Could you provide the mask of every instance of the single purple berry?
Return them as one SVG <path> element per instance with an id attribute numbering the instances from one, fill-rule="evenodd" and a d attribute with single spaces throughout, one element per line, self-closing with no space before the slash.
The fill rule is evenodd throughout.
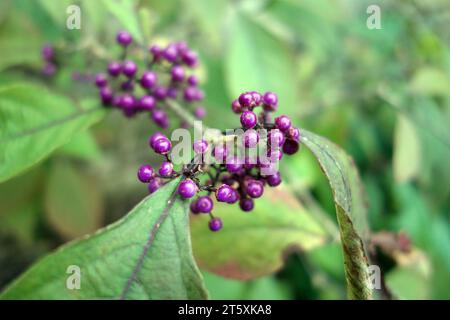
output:
<path id="1" fill-rule="evenodd" d="M 216 160 L 220 163 L 224 162 L 227 157 L 228 153 L 228 150 L 226 145 L 222 143 L 215 145 L 215 146 L 213 150 L 213 155 Z"/>
<path id="2" fill-rule="evenodd" d="M 183 67 L 179 65 L 176 65 L 172 67 L 171 71 L 171 75 L 172 81 L 176 82 L 180 82 L 184 80 L 185 74 Z"/>
<path id="3" fill-rule="evenodd" d="M 139 107 L 142 109 L 146 110 L 150 110 L 154 109 L 155 105 L 156 105 L 156 101 L 154 97 L 149 95 L 145 95 L 141 97 L 139 101 Z"/>
<path id="4" fill-rule="evenodd" d="M 211 231 L 215 232 L 219 231 L 222 227 L 223 226 L 222 222 L 220 218 L 212 218 L 209 222 L 209 227 Z"/>
<path id="5" fill-rule="evenodd" d="M 134 76 L 136 74 L 137 70 L 137 66 L 135 62 L 133 61 L 128 61 L 124 62 L 122 69 L 123 74 L 128 77 L 130 78 Z"/>
<path id="6" fill-rule="evenodd" d="M 142 87 L 147 89 L 152 88 L 153 88 L 157 81 L 157 76 L 155 72 L 151 71 L 145 71 L 142 75 L 140 81 Z"/>
<path id="7" fill-rule="evenodd" d="M 100 96 L 103 104 L 107 104 L 111 103 L 111 102 L 113 98 L 113 93 L 111 89 L 109 87 L 105 86 L 106 87 L 102 87 L 99 92 L 100 92 Z"/>
<path id="8" fill-rule="evenodd" d="M 258 144 L 259 140 L 259 135 L 257 131 L 253 129 L 252 129 L 245 131 L 244 134 L 243 133 L 242 138 L 243 143 L 246 148 L 252 148 L 256 146 Z"/>
<path id="9" fill-rule="evenodd" d="M 169 140 L 168 139 L 165 135 L 160 132 L 156 132 L 150 136 L 149 140 L 149 144 L 152 149 L 156 148 L 155 147 L 155 142 L 161 138 L 165 139 Z"/>
<path id="10" fill-rule="evenodd" d="M 163 54 L 163 50 L 160 46 L 156 45 L 152 45 L 149 50 L 152 55 L 153 55 L 153 59 L 156 61 L 160 60 Z"/>
<path id="11" fill-rule="evenodd" d="M 278 129 L 273 129 L 269 132 L 268 139 L 268 144 L 275 147 L 282 146 L 285 141 L 285 135 Z"/>
<path id="12" fill-rule="evenodd" d="M 266 180 L 269 186 L 273 187 L 278 186 L 282 182 L 280 173 L 278 171 L 276 174 L 266 177 Z"/>
<path id="13" fill-rule="evenodd" d="M 108 72 L 111 76 L 115 77 L 119 75 L 122 69 L 122 65 L 118 62 L 114 61 L 110 63 L 109 62 L 108 68 Z"/>
<path id="14" fill-rule="evenodd" d="M 289 139 L 287 140 L 286 140 L 283 146 L 283 151 L 285 154 L 290 155 L 294 154 L 299 150 L 300 146 L 299 142 L 294 140 Z"/>
<path id="15" fill-rule="evenodd" d="M 238 99 L 236 99 L 232 102 L 231 107 L 233 112 L 239 114 L 242 112 L 242 107 L 239 102 Z"/>
<path id="16" fill-rule="evenodd" d="M 190 75 L 187 79 L 188 84 L 191 86 L 197 86 L 199 81 L 198 80 L 197 76 L 193 75 Z"/>
<path id="17" fill-rule="evenodd" d="M 263 97 L 262 99 L 263 107 L 265 111 L 274 111 L 277 109 L 278 99 L 277 95 L 275 93 L 271 92 L 266 92 Z"/>
<path id="18" fill-rule="evenodd" d="M 235 156 L 227 159 L 226 164 L 226 169 L 231 173 L 235 173 L 239 172 L 242 168 L 242 164 L 238 157 L 236 156 Z"/>
<path id="19" fill-rule="evenodd" d="M 135 105 L 135 100 L 133 96 L 129 94 L 125 94 L 120 97 L 119 106 L 120 108 L 125 109 L 132 109 Z"/>
<path id="20" fill-rule="evenodd" d="M 240 208 L 245 212 L 247 212 L 251 211 L 254 207 L 254 203 L 253 199 L 249 198 L 242 198 L 239 203 Z"/>
<path id="21" fill-rule="evenodd" d="M 167 96 L 167 88 L 163 86 L 157 86 L 154 91 L 154 95 L 156 99 L 160 100 L 164 100 Z"/>
<path id="22" fill-rule="evenodd" d="M 257 106 L 259 106 L 261 104 L 262 100 L 262 95 L 259 93 L 255 91 L 251 91 L 253 92 L 250 92 L 252 96 L 254 105 Z"/>
<path id="23" fill-rule="evenodd" d="M 234 189 L 230 186 L 226 184 L 222 184 L 216 191 L 215 193 L 217 201 L 222 202 L 229 202 L 232 197 L 233 197 Z"/>
<path id="24" fill-rule="evenodd" d="M 208 196 L 201 196 L 196 200 L 197 204 L 197 210 L 202 213 L 208 213 L 212 211 L 213 207 L 213 203 L 212 199 Z"/>
<path id="25" fill-rule="evenodd" d="M 171 176 L 173 172 L 173 165 L 171 162 L 165 161 L 161 164 L 161 165 L 158 171 L 159 175 L 165 178 L 167 178 Z"/>
<path id="26" fill-rule="evenodd" d="M 194 109 L 194 116 L 198 119 L 203 119 L 205 117 L 206 113 L 206 109 L 203 107 L 199 106 Z"/>
<path id="27" fill-rule="evenodd" d="M 253 101 L 253 97 L 251 93 L 247 92 L 245 92 L 240 95 L 238 99 L 241 106 L 244 107 L 248 107 L 252 106 Z"/>
<path id="28" fill-rule="evenodd" d="M 165 111 L 158 109 L 157 110 L 153 110 L 151 116 L 152 120 L 160 127 L 163 128 L 167 128 L 169 125 L 169 119 L 167 114 Z"/>
<path id="29" fill-rule="evenodd" d="M 191 202 L 190 206 L 190 210 L 193 214 L 197 214 L 201 211 L 199 211 L 197 206 L 197 202 L 196 200 L 192 202 Z"/>
<path id="30" fill-rule="evenodd" d="M 261 197 L 264 191 L 264 187 L 262 182 L 258 180 L 251 180 L 246 183 L 246 193 L 252 198 L 257 198 Z"/>
<path id="31" fill-rule="evenodd" d="M 178 57 L 178 52 L 177 48 L 174 44 L 170 44 L 164 49 L 163 56 L 166 60 L 173 63 L 174 61 L 175 63 Z"/>
<path id="32" fill-rule="evenodd" d="M 191 180 L 190 179 L 186 179 L 179 184 L 178 189 L 178 193 L 183 199 L 191 198 L 197 193 L 198 189 L 197 185 Z"/>
<path id="33" fill-rule="evenodd" d="M 45 61 L 49 61 L 53 60 L 54 56 L 54 49 L 51 45 L 47 44 L 43 46 L 41 51 L 42 57 Z"/>
<path id="34" fill-rule="evenodd" d="M 132 37 L 128 32 L 124 31 L 120 31 L 117 35 L 117 37 L 116 39 L 119 44 L 123 46 L 127 46 L 132 43 Z"/>
<path id="35" fill-rule="evenodd" d="M 287 137 L 292 140 L 299 141 L 300 137 L 300 131 L 299 129 L 294 127 L 290 127 L 287 131 L 286 134 Z"/>
<path id="36" fill-rule="evenodd" d="M 290 118 L 285 115 L 278 116 L 280 117 L 275 118 L 275 124 L 277 128 L 284 132 L 288 130 L 291 126 L 291 122 Z"/>
<path id="37" fill-rule="evenodd" d="M 187 44 L 188 43 L 181 41 L 183 42 L 179 42 L 175 43 L 175 45 L 177 49 L 178 53 L 182 53 L 189 49 L 189 48 Z"/>
<path id="38" fill-rule="evenodd" d="M 141 182 L 146 183 L 150 182 L 154 175 L 154 171 L 151 165 L 148 164 L 144 164 L 140 166 L 137 173 L 138 178 Z"/>
<path id="39" fill-rule="evenodd" d="M 194 142 L 193 147 L 194 152 L 198 154 L 202 154 L 206 152 L 208 148 L 208 144 L 207 141 L 203 140 L 198 140 Z"/>
<path id="40" fill-rule="evenodd" d="M 197 53 L 191 50 L 186 50 L 186 51 L 182 53 L 182 59 L 185 64 L 190 67 L 194 67 L 197 65 L 198 59 Z"/>
<path id="41" fill-rule="evenodd" d="M 42 71 L 42 73 L 46 76 L 50 76 L 54 75 L 56 71 L 56 67 L 53 63 L 49 62 L 47 63 L 46 63 Z"/>
<path id="42" fill-rule="evenodd" d="M 234 189 L 231 190 L 233 191 L 230 197 L 228 202 L 226 203 L 232 204 L 237 203 L 235 202 L 239 201 L 240 197 L 238 192 Z"/>
<path id="43" fill-rule="evenodd" d="M 167 90 L 167 97 L 170 98 L 175 99 L 177 98 L 178 90 L 176 87 L 169 87 Z"/>
<path id="44" fill-rule="evenodd" d="M 257 123 L 257 118 L 256 114 L 252 111 L 245 111 L 241 114 L 240 119 L 241 123 L 244 128 L 247 129 L 253 128 Z"/>
<path id="45" fill-rule="evenodd" d="M 159 188 L 162 184 L 161 180 L 157 178 L 153 178 L 155 179 L 150 180 L 147 187 L 150 194 L 151 194 L 158 190 Z"/>
<path id="46" fill-rule="evenodd" d="M 153 148 L 156 153 L 161 154 L 166 154 L 169 152 L 170 152 L 172 146 L 170 140 L 165 137 L 161 137 L 160 139 L 156 140 L 153 144 L 154 148 Z"/>
<path id="47" fill-rule="evenodd" d="M 184 93 L 184 97 L 185 101 L 190 102 L 192 102 L 196 100 L 197 96 L 197 87 L 191 86 L 189 86 L 185 88 Z"/>
<path id="48" fill-rule="evenodd" d="M 95 82 L 97 87 L 100 88 L 101 88 L 107 85 L 107 80 L 105 76 L 105 75 L 100 73 L 95 76 Z"/>

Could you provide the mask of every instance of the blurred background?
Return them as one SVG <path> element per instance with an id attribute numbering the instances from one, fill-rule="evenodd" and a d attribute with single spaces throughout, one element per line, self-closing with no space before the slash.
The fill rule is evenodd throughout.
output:
<path id="1" fill-rule="evenodd" d="M 291 116 L 297 125 L 323 135 L 343 148 L 354 158 L 368 195 L 370 225 L 373 232 L 373 243 L 389 294 L 402 299 L 450 299 L 450 166 L 450 31 L 450 3 L 445 0 L 411 1 L 319 0 L 213 0 L 59 1 L 1 0 L 0 5 L 0 85 L 23 81 L 44 83 L 55 92 L 70 97 L 95 97 L 97 92 L 92 84 L 73 80 L 73 73 L 92 74 L 105 69 L 107 56 L 118 56 L 114 35 L 125 26 L 131 32 L 140 32 L 148 44 L 184 40 L 199 53 L 201 62 L 198 72 L 206 95 L 204 106 L 209 110 L 205 121 L 209 126 L 223 129 L 236 127 L 238 119 L 230 110 L 230 102 L 246 90 L 273 91 L 279 95 L 279 112 Z M 147 147 L 148 135 L 157 129 L 146 116 L 128 120 L 118 112 L 112 112 L 90 131 L 80 134 L 50 157 L 22 175 L 0 185 L 0 289 L 25 269 L 35 260 L 65 242 L 95 230 L 123 216 L 146 195 L 146 188 L 136 180 L 136 170 L 141 162 L 157 162 Z M 205 232 L 207 220 L 191 222 L 194 250 L 212 298 L 223 299 L 343 299 L 346 295 L 341 249 L 337 238 L 334 208 L 330 189 L 313 157 L 305 149 L 294 157 L 283 159 L 282 168 L 285 186 L 265 204 L 256 204 L 254 221 L 261 222 L 275 214 L 286 219 L 295 219 L 298 211 L 307 223 L 312 219 L 330 233 L 326 240 L 314 245 L 299 236 L 272 230 L 273 225 L 219 236 Z M 46 42 L 65 52 L 65 61 L 52 79 L 43 80 L 30 71 L 43 69 L 40 50 Z M 207 261 L 216 259 L 213 253 L 228 256 L 250 266 L 246 274 L 227 274 L 242 280 L 224 278 L 225 270 Z M 66 29 L 66 7 L 71 4 L 81 6 L 81 30 Z M 235 207 L 217 208 L 219 217 L 241 220 L 229 224 L 254 223 Z M 370 15 L 365 11 L 373 3 L 381 8 L 381 29 L 368 29 L 366 22 Z M 289 236 L 303 250 L 288 250 L 288 245 L 270 246 L 256 242 L 282 243 Z M 242 244 L 248 242 L 264 251 L 252 256 Z M 285 199 L 289 206 L 277 203 L 275 199 Z M 269 260 L 271 268 L 262 267 Z"/>

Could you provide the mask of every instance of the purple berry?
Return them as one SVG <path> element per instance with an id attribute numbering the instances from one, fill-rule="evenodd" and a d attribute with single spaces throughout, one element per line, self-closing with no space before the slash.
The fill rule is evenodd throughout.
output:
<path id="1" fill-rule="evenodd" d="M 169 98 L 176 99 L 177 97 L 178 91 L 176 87 L 169 87 L 167 90 L 167 97 Z"/>
<path id="2" fill-rule="evenodd" d="M 158 109 L 157 110 L 153 110 L 151 115 L 152 119 L 159 127 L 163 128 L 167 128 L 169 125 L 169 119 L 167 114 L 165 111 Z"/>
<path id="3" fill-rule="evenodd" d="M 283 152 L 288 155 L 290 155 L 294 154 L 299 150 L 300 146 L 299 142 L 289 139 L 287 140 L 286 140 L 283 146 Z"/>
<path id="4" fill-rule="evenodd" d="M 266 92 L 263 97 L 262 99 L 264 111 L 274 111 L 277 109 L 278 99 L 277 95 L 275 93 L 271 92 Z"/>
<path id="5" fill-rule="evenodd" d="M 226 158 L 228 154 L 228 150 L 226 145 L 224 144 L 218 144 L 214 147 L 213 151 L 213 155 L 216 160 L 220 163 L 222 163 Z"/>
<path id="6" fill-rule="evenodd" d="M 190 75 L 187 79 L 188 84 L 191 86 L 197 86 L 199 81 L 198 80 L 197 76 L 193 75 Z"/>
<path id="7" fill-rule="evenodd" d="M 179 184 L 178 189 L 178 193 L 183 199 L 191 198 L 197 193 L 198 189 L 197 185 L 191 180 L 190 179 L 186 179 Z"/>
<path id="8" fill-rule="evenodd" d="M 175 44 L 178 53 L 182 53 L 189 49 L 187 44 L 185 43 L 187 42 L 179 42 L 175 43 Z"/>
<path id="9" fill-rule="evenodd" d="M 170 140 L 165 137 L 161 137 L 153 143 L 153 148 L 156 153 L 161 154 L 166 154 L 169 152 L 170 152 L 172 146 Z"/>
<path id="10" fill-rule="evenodd" d="M 222 222 L 220 218 L 212 218 L 209 222 L 209 227 L 211 231 L 215 232 L 219 231 L 222 227 L 223 226 Z"/>
<path id="11" fill-rule="evenodd" d="M 201 106 L 194 108 L 194 116 L 198 119 L 203 119 L 205 117 L 206 113 L 206 111 L 204 107 L 199 107 Z"/>
<path id="12" fill-rule="evenodd" d="M 141 182 L 146 183 L 150 182 L 154 175 L 154 171 L 151 165 L 148 164 L 144 164 L 140 166 L 137 173 L 138 178 Z"/>
<path id="13" fill-rule="evenodd" d="M 176 82 L 180 82 L 184 80 L 185 74 L 184 70 L 182 66 L 177 65 L 173 67 L 172 67 L 171 71 L 171 75 L 172 81 Z"/>
<path id="14" fill-rule="evenodd" d="M 152 55 L 153 55 L 153 59 L 156 61 L 160 60 L 163 54 L 163 50 L 160 46 L 156 45 L 152 45 L 149 50 Z"/>
<path id="15" fill-rule="evenodd" d="M 157 178 L 153 178 L 149 183 L 147 187 L 150 194 L 154 193 L 162 184 L 161 180 Z"/>
<path id="16" fill-rule="evenodd" d="M 151 110 L 155 108 L 156 102 L 153 96 L 147 95 L 145 95 L 141 97 L 139 101 L 139 107 L 142 109 L 147 110 Z"/>
<path id="17" fill-rule="evenodd" d="M 171 176 L 173 172 L 173 164 L 170 162 L 166 161 L 162 163 L 158 171 L 159 175 L 165 178 L 167 178 Z"/>
<path id="18" fill-rule="evenodd" d="M 286 134 L 287 137 L 292 140 L 299 141 L 300 137 L 300 131 L 299 129 L 294 127 L 290 127 L 287 131 Z"/>
<path id="19" fill-rule="evenodd" d="M 97 87 L 100 88 L 101 88 L 107 85 L 107 80 L 104 74 L 97 74 L 95 77 L 95 82 Z"/>
<path id="20" fill-rule="evenodd" d="M 42 71 L 42 73 L 46 76 L 50 76 L 54 75 L 56 71 L 56 67 L 53 63 L 49 62 L 47 63 L 46 63 Z"/>
<path id="21" fill-rule="evenodd" d="M 242 139 L 243 143 L 246 148 L 252 148 L 256 146 L 258 144 L 259 140 L 259 136 L 258 132 L 252 129 L 246 131 L 245 132 L 242 137 Z"/>
<path id="22" fill-rule="evenodd" d="M 202 213 L 208 213 L 212 211 L 213 207 L 213 203 L 212 199 L 208 196 L 200 196 L 196 201 L 197 205 L 197 210 Z"/>
<path id="23" fill-rule="evenodd" d="M 197 201 L 193 201 L 192 203 L 191 201 L 190 208 L 190 209 L 193 214 L 197 214 L 201 211 L 199 211 L 197 205 Z"/>
<path id="24" fill-rule="evenodd" d="M 155 72 L 151 71 L 145 71 L 141 77 L 140 82 L 142 87 L 147 89 L 152 88 L 153 88 L 157 81 L 157 76 Z"/>
<path id="25" fill-rule="evenodd" d="M 208 144 L 207 141 L 203 140 L 198 140 L 194 142 L 193 147 L 194 152 L 198 154 L 202 154 L 206 152 L 208 148 Z"/>
<path id="26" fill-rule="evenodd" d="M 284 132 L 288 130 L 291 126 L 291 122 L 290 118 L 285 115 L 278 116 L 280 117 L 275 118 L 275 124 L 277 128 Z"/>
<path id="27" fill-rule="evenodd" d="M 126 61 L 123 65 L 122 71 L 124 75 L 130 78 L 134 76 L 136 74 L 137 70 L 137 66 L 134 61 Z"/>
<path id="28" fill-rule="evenodd" d="M 196 66 L 198 61 L 198 57 L 196 53 L 194 51 L 190 50 L 186 50 L 186 51 L 182 53 L 182 59 L 185 64 L 190 67 L 194 67 Z"/>
<path id="29" fill-rule="evenodd" d="M 251 91 L 253 92 L 250 92 L 252 96 L 254 105 L 257 106 L 259 106 L 261 104 L 262 100 L 262 95 L 259 93 L 255 91 Z"/>
<path id="30" fill-rule="evenodd" d="M 256 114 L 252 111 L 244 111 L 241 115 L 240 120 L 242 125 L 245 129 L 249 129 L 254 127 L 257 123 L 257 118 Z"/>
<path id="31" fill-rule="evenodd" d="M 129 110 L 133 108 L 135 104 L 135 100 L 134 97 L 129 94 L 125 94 L 120 97 L 119 106 L 120 108 Z"/>
<path id="32" fill-rule="evenodd" d="M 165 49 L 163 53 L 164 58 L 168 61 L 174 63 L 172 62 L 176 62 L 178 56 L 178 52 L 177 47 L 173 44 L 169 44 Z"/>
<path id="33" fill-rule="evenodd" d="M 41 50 L 42 57 L 45 61 L 49 61 L 53 60 L 54 56 L 54 49 L 51 45 L 47 44 L 42 47 L 42 52 Z"/>
<path id="34" fill-rule="evenodd" d="M 257 198 L 261 197 L 264 191 L 264 187 L 262 182 L 257 180 L 249 180 L 246 184 L 246 193 L 252 198 Z"/>
<path id="35" fill-rule="evenodd" d="M 124 31 L 120 31 L 117 35 L 117 37 L 116 39 L 119 44 L 123 46 L 127 46 L 132 43 L 132 37 L 128 32 Z"/>
<path id="36" fill-rule="evenodd" d="M 236 156 L 229 158 L 226 162 L 226 169 L 231 173 L 235 173 L 239 172 L 242 168 L 242 165 L 237 156 Z"/>
<path id="37" fill-rule="evenodd" d="M 251 211 L 254 207 L 254 203 L 253 199 L 249 198 L 242 198 L 239 203 L 240 208 L 244 211 L 247 212 Z"/>
<path id="38" fill-rule="evenodd" d="M 188 86 L 184 91 L 184 98 L 187 102 L 191 102 L 195 100 L 197 95 L 197 88 L 193 86 Z"/>
<path id="39" fill-rule="evenodd" d="M 237 99 L 236 99 L 232 102 L 231 107 L 233 112 L 239 114 L 242 112 L 242 107 Z"/>
<path id="40" fill-rule="evenodd" d="M 167 88 L 163 86 L 159 86 L 155 88 L 154 93 L 155 98 L 159 100 L 164 100 L 167 96 Z"/>
<path id="41" fill-rule="evenodd" d="M 222 184 L 216 191 L 215 193 L 217 201 L 222 202 L 229 202 L 233 196 L 234 190 L 233 188 L 226 184 Z"/>
<path id="42" fill-rule="evenodd" d="M 234 189 L 231 190 L 233 191 L 228 202 L 226 203 L 233 204 L 235 203 L 240 199 L 239 194 L 235 189 Z"/>
<path id="43" fill-rule="evenodd" d="M 119 75 L 122 69 L 121 63 L 114 61 L 110 63 L 109 62 L 108 68 L 108 72 L 111 76 L 115 77 Z"/>
<path id="44" fill-rule="evenodd" d="M 156 132 L 150 136 L 149 140 L 149 144 L 152 149 L 156 148 L 155 147 L 155 142 L 161 138 L 165 139 L 169 140 L 168 139 L 165 135 L 160 132 Z"/>
<path id="45" fill-rule="evenodd" d="M 241 106 L 244 107 L 248 107 L 252 106 L 253 101 L 253 97 L 251 93 L 247 92 L 245 92 L 240 95 L 238 99 Z"/>
<path id="46" fill-rule="evenodd" d="M 105 86 L 100 89 L 100 96 L 103 104 L 107 104 L 111 103 L 111 102 L 113 98 L 113 93 L 111 89 L 109 87 Z"/>
<path id="47" fill-rule="evenodd" d="M 266 180 L 269 186 L 274 187 L 279 185 L 280 183 L 281 185 L 281 176 L 279 172 L 278 172 L 275 174 L 271 175 L 267 177 L 266 176 Z"/>
<path id="48" fill-rule="evenodd" d="M 285 141 L 285 137 L 283 133 L 278 129 L 272 129 L 269 133 L 268 140 L 268 144 L 271 146 L 276 146 L 274 147 L 282 146 Z"/>

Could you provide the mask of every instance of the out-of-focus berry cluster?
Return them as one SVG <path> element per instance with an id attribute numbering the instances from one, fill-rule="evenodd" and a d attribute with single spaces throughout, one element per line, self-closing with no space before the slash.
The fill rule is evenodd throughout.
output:
<path id="1" fill-rule="evenodd" d="M 190 207 L 192 214 L 204 213 L 210 216 L 209 227 L 213 232 L 222 229 L 222 223 L 221 219 L 212 215 L 214 205 L 213 194 L 216 201 L 231 204 L 238 203 L 241 209 L 245 212 L 253 211 L 255 199 L 262 197 L 266 187 L 277 187 L 282 181 L 278 168 L 279 162 L 284 154 L 291 155 L 299 150 L 300 130 L 292 126 L 290 118 L 284 115 L 276 117 L 274 122 L 270 123 L 270 113 L 277 109 L 278 99 L 276 94 L 268 92 L 263 95 L 255 91 L 242 93 L 232 104 L 233 111 L 240 114 L 241 127 L 226 133 L 214 141 L 198 140 L 194 142 L 192 148 L 195 155 L 192 163 L 179 172 L 174 171 L 169 155 L 172 146 L 170 140 L 160 133 L 156 133 L 151 136 L 149 142 L 152 149 L 166 158 L 157 173 L 147 164 L 141 166 L 138 172 L 139 180 L 148 184 L 149 192 L 153 192 L 162 184 L 161 179 L 177 177 L 183 174 L 185 178 L 178 187 L 178 194 L 185 199 L 193 198 Z M 259 110 L 259 114 L 254 113 Z"/>
<path id="2" fill-rule="evenodd" d="M 130 56 L 130 48 L 133 42 L 132 36 L 128 32 L 122 31 L 117 34 L 117 43 L 123 47 L 122 60 L 112 61 L 108 64 L 106 73 L 96 74 L 95 83 L 99 90 L 100 99 L 105 106 L 111 106 L 122 110 L 127 117 L 135 116 L 138 112 L 146 111 L 151 114 L 151 118 L 160 128 L 167 128 L 169 124 L 168 108 L 166 102 L 171 99 L 181 101 L 191 106 L 187 107 L 198 120 L 205 116 L 205 109 L 198 104 L 204 99 L 204 93 L 198 86 L 199 82 L 197 76 L 190 71 L 198 65 L 197 54 L 183 42 L 171 43 L 164 48 L 153 44 L 145 55 L 149 57 L 146 61 L 135 61 Z"/>
<path id="3" fill-rule="evenodd" d="M 41 51 L 41 55 L 44 62 L 44 66 L 42 70 L 42 74 L 47 77 L 51 77 L 55 74 L 57 70 L 57 66 L 55 50 L 53 46 L 49 44 L 47 44 L 42 47 Z"/>

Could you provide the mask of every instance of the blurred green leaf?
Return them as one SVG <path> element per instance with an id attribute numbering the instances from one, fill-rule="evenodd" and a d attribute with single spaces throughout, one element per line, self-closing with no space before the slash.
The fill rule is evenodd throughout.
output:
<path id="1" fill-rule="evenodd" d="M 143 200 L 124 218 L 88 237 L 73 242 L 46 256 L 24 273 L 0 295 L 1 299 L 81 299 L 116 298 L 139 299 L 204 299 L 207 295 L 200 273 L 196 266 L 191 254 L 188 224 L 188 204 L 176 197 L 176 189 L 180 179 L 175 179 L 157 192 Z M 79 265 L 81 272 L 80 290 L 71 290 L 66 287 L 66 280 L 70 275 L 65 272 L 70 265 Z"/>
<path id="2" fill-rule="evenodd" d="M 197 261 L 202 269 L 230 278 L 241 279 L 250 279 L 271 273 L 279 269 L 283 264 L 283 257 L 293 250 L 310 250 L 329 241 L 329 237 L 317 221 L 309 214 L 286 188 L 279 187 L 275 189 L 267 189 L 263 198 L 259 199 L 255 202 L 255 209 L 249 213 L 242 212 L 239 208 L 217 203 L 213 213 L 223 220 L 224 227 L 218 234 L 212 234 L 207 227 L 208 217 L 200 215 L 193 218 L 191 222 L 191 229 L 193 241 L 193 250 Z"/>
<path id="3" fill-rule="evenodd" d="M 417 70 L 411 81 L 410 88 L 414 93 L 418 93 L 428 95 L 447 95 L 449 91 L 450 85 L 450 78 L 445 71 L 430 67 L 424 67 Z"/>
<path id="4" fill-rule="evenodd" d="M 227 32 L 228 36 L 228 41 L 226 46 L 227 52 L 225 59 L 226 82 L 228 91 L 231 97 L 237 97 L 241 92 L 253 90 L 264 92 L 269 91 L 277 92 L 279 99 L 279 103 L 283 108 L 284 112 L 291 114 L 298 114 L 297 83 L 295 75 L 292 71 L 296 69 L 294 63 L 294 55 L 290 48 L 261 27 L 258 23 L 254 22 L 247 14 L 235 11 L 231 16 Z"/>
<path id="5" fill-rule="evenodd" d="M 82 159 L 91 160 L 95 160 L 101 158 L 101 152 L 99 148 L 95 139 L 91 133 L 87 131 L 78 133 L 74 136 L 70 142 L 59 149 L 58 153 L 71 156 L 77 157 Z"/>
<path id="6" fill-rule="evenodd" d="M 45 199 L 46 217 L 51 226 L 64 238 L 69 239 L 75 238 L 93 232 L 100 227 L 103 221 L 104 209 L 103 197 L 99 189 L 98 184 L 94 178 L 89 176 L 66 163 L 61 162 L 57 162 L 51 168 L 45 192 Z"/>
<path id="7" fill-rule="evenodd" d="M 347 281 L 349 298 L 354 299 L 369 299 L 373 296 L 370 288 L 368 268 L 369 263 L 365 244 L 368 240 L 367 206 L 365 193 L 356 168 L 351 158 L 340 148 L 328 140 L 303 129 L 301 132 L 301 141 L 316 157 L 320 165 L 328 179 L 333 193 L 336 209 L 336 213 L 341 235 L 341 242 L 344 256 L 345 270 Z"/>
<path id="8" fill-rule="evenodd" d="M 68 99 L 50 92 L 44 88 L 32 85 L 11 85 L 0 89 L 0 143 L 2 147 L 0 151 L 0 182 L 6 180 L 31 167 L 46 157 L 59 147 L 70 141 L 73 135 L 85 129 L 100 119 L 105 112 L 99 107 L 91 106 L 99 103 L 94 100 L 86 101 L 84 109 L 78 111 Z"/>

